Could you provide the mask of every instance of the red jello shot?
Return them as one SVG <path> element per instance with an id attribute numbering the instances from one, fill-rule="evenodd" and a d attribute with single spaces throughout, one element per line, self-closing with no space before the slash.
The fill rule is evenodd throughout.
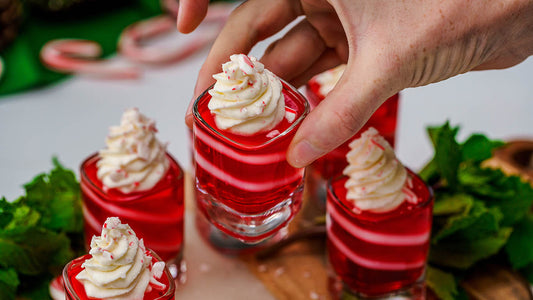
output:
<path id="1" fill-rule="evenodd" d="M 340 174 L 347 164 L 345 158 L 346 154 L 349 150 L 349 143 L 354 139 L 358 138 L 362 132 L 365 132 L 368 128 L 372 127 L 378 130 L 383 137 L 394 147 L 395 143 L 397 122 L 398 114 L 399 94 L 395 94 L 384 102 L 373 114 L 367 122 L 351 139 L 332 151 L 318 159 L 311 165 L 311 172 L 316 173 L 321 178 L 327 180 Z M 316 106 L 327 96 L 322 94 L 320 90 L 321 86 L 314 76 L 306 86 L 305 93 L 312 108 Z"/>
<path id="2" fill-rule="evenodd" d="M 96 298 L 88 297 L 85 290 L 83 283 L 77 280 L 76 276 L 83 270 L 82 265 L 86 260 L 92 257 L 90 253 L 69 262 L 64 268 L 62 273 L 66 300 L 99 300 Z M 167 267 L 165 267 L 163 274 L 159 281 L 165 285 L 165 289 L 161 290 L 157 288 L 150 288 L 150 290 L 144 294 L 143 300 L 168 300 L 175 299 L 175 286 L 174 279 Z M 152 258 L 152 262 L 154 263 L 162 260 L 157 254 L 150 250 L 149 249 L 149 254 Z"/>
<path id="3" fill-rule="evenodd" d="M 360 299 L 386 299 L 398 296 L 403 296 L 409 299 L 425 299 L 424 274 L 429 246 L 432 218 L 433 196 L 431 191 L 419 176 L 407 168 L 407 182 L 404 188 L 406 196 L 411 198 L 391 211 L 380 213 L 359 210 L 351 201 L 346 198 L 347 190 L 344 186 L 349 177 L 342 176 L 328 182 L 327 206 L 327 254 L 331 271 L 330 288 L 334 296 L 339 298 L 345 293 L 353 295 Z"/>
<path id="4" fill-rule="evenodd" d="M 80 182 L 82 195 L 85 230 L 85 240 L 87 248 L 89 248 L 91 237 L 99 234 L 102 226 L 108 217 L 116 216 L 134 228 L 139 238 L 143 238 L 147 247 L 158 253 L 170 268 L 174 276 L 177 276 L 182 255 L 183 243 L 184 209 L 184 174 L 179 165 L 170 154 L 166 153 L 166 158 L 170 164 L 166 173 L 155 186 L 148 190 L 134 192 L 126 194 L 115 188 L 105 189 L 102 182 L 97 176 L 97 163 L 100 158 L 98 154 L 92 155 L 83 162 L 80 170 L 81 178 Z"/>
<path id="5" fill-rule="evenodd" d="M 208 106 L 211 96 L 206 90 L 195 102 L 193 108 L 194 118 L 193 139 L 196 182 L 196 197 L 199 210 L 213 227 L 221 232 L 212 232 L 208 229 L 207 235 L 220 237 L 218 247 L 223 248 L 230 244 L 240 244 L 244 247 L 259 243 L 277 235 L 300 208 L 302 200 L 304 169 L 291 167 L 286 160 L 286 151 L 297 129 L 309 111 L 308 102 L 296 89 L 285 82 L 281 81 L 285 107 L 286 117 L 271 130 L 248 136 L 238 135 L 218 128 Z"/>

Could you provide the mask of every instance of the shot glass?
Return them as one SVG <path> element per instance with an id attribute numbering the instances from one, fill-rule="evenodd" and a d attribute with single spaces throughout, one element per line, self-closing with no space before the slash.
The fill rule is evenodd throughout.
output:
<path id="1" fill-rule="evenodd" d="M 66 300 L 82 300 L 95 299 L 87 297 L 83 284 L 76 279 L 76 277 L 82 270 L 82 265 L 84 261 L 91 258 L 91 254 L 86 254 L 71 261 L 64 267 L 62 274 Z M 153 289 L 145 294 L 143 299 L 148 300 L 168 300 L 175 299 L 175 285 L 173 277 L 166 266 L 163 273 L 163 275 L 159 281 L 166 286 L 165 290 L 161 290 Z M 153 262 L 163 261 L 154 251 L 149 250 Z"/>
<path id="2" fill-rule="evenodd" d="M 330 269 L 330 289 L 334 297 L 341 298 L 343 294 L 349 294 L 356 299 L 390 299 L 401 296 L 411 299 L 425 299 L 424 275 L 429 246 L 432 218 L 433 196 L 431 189 L 415 173 L 408 169 L 408 179 L 405 192 L 407 197 L 417 197 L 418 202 L 406 201 L 397 208 L 389 212 L 383 213 L 361 212 L 350 202 L 346 200 L 345 176 L 335 178 L 328 183 L 327 207 L 327 253 Z"/>
<path id="3" fill-rule="evenodd" d="M 182 258 L 184 215 L 184 174 L 178 163 L 167 152 L 166 156 L 170 164 L 167 174 L 150 190 L 125 194 L 115 189 L 105 190 L 96 175 L 97 171 L 98 154 L 91 155 L 82 163 L 80 172 L 81 176 L 80 184 L 81 188 L 85 230 L 85 246 L 89 249 L 92 236 L 100 234 L 102 226 L 108 217 L 114 216 L 118 217 L 124 222 L 135 228 L 138 236 L 144 239 L 146 246 L 158 253 L 167 264 L 174 276 L 178 276 L 180 263 Z"/>
<path id="4" fill-rule="evenodd" d="M 284 228 L 301 206 L 304 179 L 304 169 L 290 166 L 285 157 L 288 146 L 297 129 L 309 111 L 308 102 L 298 91 L 287 83 L 282 81 L 286 110 L 286 116 L 280 124 L 271 131 L 250 136 L 241 136 L 222 131 L 217 128 L 208 106 L 211 95 L 206 91 L 196 100 L 193 107 L 194 119 L 193 135 L 196 190 L 196 198 L 199 211 L 210 224 L 206 230 L 201 231 L 208 240 L 214 237 L 218 240 L 209 240 L 218 248 L 235 248 L 235 244 L 240 244 L 244 248 L 261 243 L 271 238 Z"/>
<path id="5" fill-rule="evenodd" d="M 384 102 L 374 113 L 363 127 L 350 139 L 340 146 L 313 162 L 308 169 L 308 176 L 306 184 L 309 191 L 310 199 L 320 207 L 324 208 L 326 200 L 326 190 L 327 180 L 341 174 L 343 169 L 347 166 L 346 155 L 349 150 L 349 146 L 350 142 L 359 137 L 361 133 L 372 127 L 376 128 L 385 139 L 394 147 L 395 143 L 399 101 L 400 94 L 395 94 Z M 315 79 L 311 79 L 305 87 L 305 93 L 312 108 L 318 105 L 325 97 L 320 91 L 320 85 Z"/>

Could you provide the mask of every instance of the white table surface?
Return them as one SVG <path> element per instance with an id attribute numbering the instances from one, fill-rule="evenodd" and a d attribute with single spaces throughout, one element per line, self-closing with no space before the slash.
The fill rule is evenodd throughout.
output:
<path id="1" fill-rule="evenodd" d="M 78 172 L 79 163 L 90 154 L 103 147 L 109 126 L 118 124 L 125 108 L 137 107 L 146 115 L 156 120 L 159 131 L 159 139 L 169 143 L 168 150 L 177 159 L 184 169 L 190 169 L 190 158 L 188 134 L 183 118 L 192 93 L 197 73 L 207 53 L 207 48 L 181 63 L 159 68 L 147 68 L 143 78 L 138 80 L 105 80 L 78 76 L 53 86 L 0 98 L 0 195 L 12 201 L 23 193 L 21 185 L 40 173 L 52 169 L 51 158 L 56 155 L 63 165 Z M 495 71 L 471 72 L 442 82 L 424 87 L 409 89 L 402 91 L 397 136 L 397 152 L 400 159 L 408 166 L 417 170 L 432 156 L 431 146 L 425 130 L 426 126 L 443 124 L 448 119 L 452 125 L 462 125 L 459 137 L 463 139 L 472 132 L 482 132 L 493 138 L 508 139 L 520 137 L 533 139 L 533 57 L 511 69 Z M 188 282 L 179 290 L 178 299 L 273 299 L 268 292 L 239 261 L 220 255 L 209 248 L 196 236 L 191 214 L 187 214 L 185 259 L 188 263 Z M 261 56 L 269 39 L 252 50 L 253 55 Z"/>

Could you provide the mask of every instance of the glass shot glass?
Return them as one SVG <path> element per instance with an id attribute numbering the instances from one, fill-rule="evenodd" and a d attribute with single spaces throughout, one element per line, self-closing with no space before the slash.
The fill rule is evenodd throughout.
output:
<path id="1" fill-rule="evenodd" d="M 152 249 L 160 255 L 170 269 L 174 277 L 178 276 L 180 263 L 182 258 L 184 221 L 184 174 L 178 163 L 167 152 L 166 156 L 170 164 L 167 174 L 150 190 L 125 194 L 115 189 L 105 190 L 96 175 L 97 171 L 98 154 L 91 155 L 82 164 L 80 170 L 81 178 L 80 183 L 82 195 L 82 202 L 85 230 L 85 247 L 89 249 L 92 236 L 100 233 L 102 226 L 108 217 L 114 216 L 118 217 L 124 222 L 135 228 L 139 238 L 143 238 L 147 247 Z"/>
<path id="2" fill-rule="evenodd" d="M 349 150 L 349 146 L 350 142 L 359 137 L 361 133 L 372 127 L 376 128 L 385 139 L 394 147 L 395 143 L 398 114 L 398 108 L 400 96 L 399 93 L 387 99 L 373 114 L 364 126 L 350 139 L 340 146 L 318 159 L 309 166 L 308 171 L 308 177 L 306 183 L 310 196 L 313 202 L 323 209 L 326 201 L 326 190 L 327 180 L 341 174 L 343 170 L 347 165 L 346 156 Z M 316 107 L 326 96 L 320 92 L 320 84 L 316 79 L 312 78 L 305 87 L 305 93 L 312 108 Z"/>
<path id="3" fill-rule="evenodd" d="M 425 299 L 425 291 L 424 278 L 431 232 L 433 199 L 432 190 L 415 173 L 408 169 L 408 176 L 406 197 L 418 197 L 418 202 L 405 201 L 393 211 L 382 213 L 362 212 L 346 199 L 346 189 L 344 185 L 348 178 L 343 176 L 330 180 L 328 186 L 326 223 L 327 229 L 327 254 L 329 266 L 329 288 L 335 298 L 342 298 L 345 293 L 356 299 L 391 299 L 395 297 L 405 297 L 399 299 Z"/>
<path id="4" fill-rule="evenodd" d="M 90 254 L 86 254 L 71 261 L 65 265 L 62 274 L 63 283 L 65 292 L 65 300 L 82 300 L 95 299 L 87 297 L 83 284 L 76 279 L 76 277 L 82 270 L 82 264 L 88 259 L 92 257 Z M 175 299 L 175 291 L 176 287 L 174 281 L 174 279 L 169 270 L 166 266 L 163 273 L 163 275 L 160 280 L 161 283 L 165 284 L 166 288 L 162 291 L 155 289 L 153 289 L 145 294 L 143 299 L 148 300 L 168 300 Z M 149 250 L 151 256 L 154 263 L 162 260 L 156 253 L 151 250 Z"/>
<path id="5" fill-rule="evenodd" d="M 207 90 L 196 100 L 193 107 L 194 119 L 193 136 L 197 210 L 205 217 L 198 216 L 196 221 L 207 221 L 208 224 L 199 225 L 203 237 L 219 250 L 230 249 L 235 250 L 253 248 L 268 240 L 283 238 L 279 234 L 301 207 L 304 179 L 304 168 L 293 168 L 286 160 L 286 151 L 297 129 L 309 111 L 308 102 L 298 91 L 287 83 L 282 81 L 286 112 L 286 117 L 273 129 L 269 132 L 258 133 L 251 136 L 241 136 L 217 129 L 208 105 L 211 96 Z"/>

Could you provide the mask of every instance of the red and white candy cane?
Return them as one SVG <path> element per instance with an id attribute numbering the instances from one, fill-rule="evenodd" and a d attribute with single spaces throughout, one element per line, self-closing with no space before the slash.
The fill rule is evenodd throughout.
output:
<path id="1" fill-rule="evenodd" d="M 181 60 L 193 54 L 213 42 L 233 7 L 227 4 L 209 5 L 208 13 L 204 21 L 205 24 L 214 24 L 218 26 L 213 30 L 205 30 L 199 29 L 192 40 L 178 47 L 169 48 L 141 45 L 144 40 L 152 38 L 169 33 L 175 29 L 175 17 L 167 16 L 159 16 L 146 20 L 135 23 L 127 27 L 122 33 L 119 40 L 119 48 L 120 53 L 132 60 L 141 63 L 158 64 L 176 62 Z M 177 9 L 176 2 L 172 0 L 163 0 L 162 3 L 171 14 L 177 13 Z"/>
<path id="2" fill-rule="evenodd" d="M 68 73 L 86 74 L 111 78 L 137 78 L 141 75 L 141 71 L 137 67 L 129 65 L 118 65 L 104 59 L 97 59 L 102 53 L 102 49 L 100 45 L 93 41 L 73 39 L 60 39 L 53 40 L 45 44 L 41 50 L 40 55 L 42 62 L 48 67 L 57 71 Z"/>

